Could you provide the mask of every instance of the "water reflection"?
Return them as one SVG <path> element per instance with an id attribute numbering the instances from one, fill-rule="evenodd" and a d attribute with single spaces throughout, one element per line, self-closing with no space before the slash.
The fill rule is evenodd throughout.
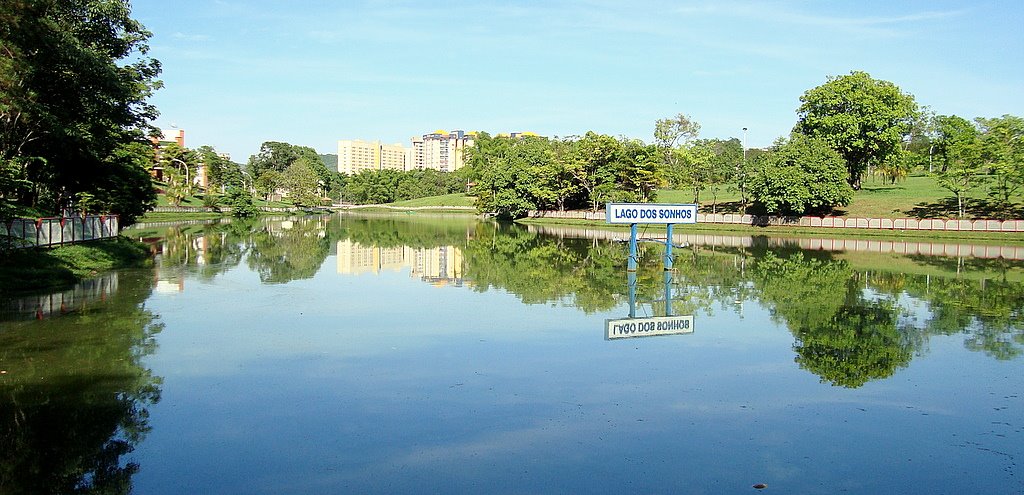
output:
<path id="1" fill-rule="evenodd" d="M 384 247 L 364 244 L 348 239 L 338 241 L 336 245 L 337 261 L 337 273 L 343 275 L 378 274 L 384 271 L 394 271 L 409 270 L 411 277 L 439 286 L 448 285 L 463 286 L 463 268 L 462 249 L 455 246 L 442 246 L 427 248 L 423 247 L 415 248 L 407 246 L 393 247 Z"/>
<path id="2" fill-rule="evenodd" d="M 987 255 L 1013 252 L 1017 248 L 965 247 L 956 252 L 978 254 L 969 258 L 898 254 L 888 241 L 807 241 L 727 236 L 689 236 L 690 248 L 676 251 L 675 270 L 666 285 L 661 245 L 646 243 L 640 246 L 636 285 L 626 284 L 625 247 L 607 240 L 623 234 L 589 229 L 558 228 L 554 235 L 546 229 L 419 215 L 345 216 L 280 219 L 262 223 L 195 226 L 168 229 L 162 239 L 159 282 L 181 280 L 182 271 L 210 277 L 244 261 L 266 283 L 285 283 L 314 276 L 329 255 L 336 255 L 336 272 L 340 277 L 408 270 L 410 277 L 436 285 L 451 285 L 481 292 L 500 290 L 515 294 L 523 303 L 573 306 L 588 314 L 613 311 L 634 301 L 629 314 L 637 317 L 636 301 L 643 301 L 641 315 L 709 315 L 722 311 L 744 317 L 744 308 L 763 307 L 777 324 L 784 325 L 793 336 L 794 361 L 827 384 L 850 388 L 888 377 L 909 364 L 914 355 L 926 352 L 930 336 L 962 334 L 967 348 L 1001 360 L 1014 359 L 1024 353 L 1024 265 L 1019 261 Z"/>
<path id="3" fill-rule="evenodd" d="M 0 493 L 130 493 L 132 477 L 140 467 L 126 458 L 149 430 L 147 408 L 159 400 L 161 381 L 141 361 L 155 350 L 154 337 L 163 327 L 143 304 L 153 290 L 152 274 L 123 272 L 83 283 L 74 289 L 20 300 L 6 305 L 7 310 L 0 313 Z M 40 321 L 25 322 L 25 310 L 34 310 Z"/>
<path id="4" fill-rule="evenodd" d="M 82 310 L 96 304 L 101 304 L 118 291 L 119 275 L 116 271 L 99 277 L 83 281 L 69 289 L 51 293 L 27 295 L 0 302 L 0 313 L 3 319 L 42 319 L 61 315 L 75 311 Z"/>

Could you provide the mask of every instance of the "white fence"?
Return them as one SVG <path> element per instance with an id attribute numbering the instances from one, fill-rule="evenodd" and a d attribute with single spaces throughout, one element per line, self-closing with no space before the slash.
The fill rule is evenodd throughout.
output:
<path id="1" fill-rule="evenodd" d="M 725 224 L 763 226 L 788 226 L 833 229 L 856 228 L 860 229 L 891 230 L 963 231 L 994 232 L 1024 232 L 1024 220 L 965 220 L 943 219 L 921 219 L 903 218 L 899 219 L 877 218 L 809 217 L 761 216 L 739 214 L 709 214 L 698 212 L 697 223 Z M 529 216 L 535 218 L 556 218 L 598 220 L 605 220 L 605 211 L 596 212 L 584 211 L 530 211 Z"/>
<path id="2" fill-rule="evenodd" d="M 84 216 L 56 217 L 34 219 L 16 218 L 4 223 L 0 232 L 4 237 L 0 241 L 0 245 L 6 245 L 16 247 L 33 247 L 65 244 L 116 237 L 120 231 L 118 215 L 88 215 Z"/>

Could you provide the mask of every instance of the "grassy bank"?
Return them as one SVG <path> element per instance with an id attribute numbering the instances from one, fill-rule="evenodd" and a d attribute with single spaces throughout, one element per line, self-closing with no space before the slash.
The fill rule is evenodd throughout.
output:
<path id="1" fill-rule="evenodd" d="M 47 289 L 57 289 L 71 285 L 78 281 L 112 269 L 145 266 L 151 263 L 150 253 L 146 247 L 140 243 L 123 237 L 113 239 L 66 246 L 49 249 L 20 249 L 4 252 L 0 260 L 0 295 L 6 295 L 39 291 Z"/>
<path id="2" fill-rule="evenodd" d="M 851 204 L 834 212 L 836 216 L 855 218 L 956 218 L 958 213 L 955 196 L 948 190 L 940 186 L 933 176 L 912 176 L 893 184 L 874 177 L 866 177 L 862 189 L 856 191 Z M 1024 199 L 1020 194 L 1011 198 L 1012 204 L 1007 207 L 994 204 L 987 196 L 989 191 L 982 186 L 971 191 L 967 198 L 966 216 L 971 219 L 983 219 L 1002 218 L 1007 219 L 1024 218 L 1024 208 L 1021 204 Z M 711 191 L 705 189 L 700 196 L 700 211 L 707 213 L 741 213 L 740 195 L 733 186 L 718 186 L 719 193 L 714 199 Z M 666 203 L 692 203 L 694 198 L 691 190 L 666 190 L 658 190 L 657 202 Z"/>
<path id="3" fill-rule="evenodd" d="M 408 207 L 445 207 L 449 206 L 468 207 L 474 206 L 475 202 L 475 197 L 460 193 L 446 195 L 426 197 L 392 203 L 391 206 Z"/>

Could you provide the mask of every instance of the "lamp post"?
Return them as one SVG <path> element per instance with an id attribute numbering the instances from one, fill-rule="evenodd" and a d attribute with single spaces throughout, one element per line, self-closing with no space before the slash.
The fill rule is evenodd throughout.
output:
<path id="1" fill-rule="evenodd" d="M 185 180 L 186 187 L 190 187 L 189 174 L 188 169 L 188 165 L 183 161 L 179 159 L 175 158 L 171 158 L 170 160 L 173 164 L 175 162 L 181 165 L 182 169 L 184 170 L 185 176 L 186 182 Z"/>
<path id="2" fill-rule="evenodd" d="M 742 146 L 743 150 L 743 163 L 745 167 L 746 155 L 746 148 L 747 132 L 748 128 L 747 127 L 743 127 L 742 129 L 743 133 L 743 141 Z"/>
<path id="3" fill-rule="evenodd" d="M 742 127 L 743 134 L 742 151 L 742 161 L 740 177 L 740 186 L 739 186 L 741 197 L 741 202 L 745 212 L 747 203 L 747 199 L 745 193 L 745 186 L 747 169 L 746 166 L 746 152 L 747 148 L 746 144 L 748 127 Z"/>
<path id="4" fill-rule="evenodd" d="M 239 167 L 239 171 L 243 176 L 244 178 L 248 179 L 248 185 L 247 189 L 244 179 L 243 182 L 243 188 L 247 190 L 250 196 L 255 196 L 255 190 L 253 180 L 250 174 L 244 170 Z"/>

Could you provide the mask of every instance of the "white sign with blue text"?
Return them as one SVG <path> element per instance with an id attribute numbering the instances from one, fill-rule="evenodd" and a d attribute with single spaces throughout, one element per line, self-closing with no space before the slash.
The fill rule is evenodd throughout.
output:
<path id="1" fill-rule="evenodd" d="M 635 224 L 639 223 L 656 224 L 697 224 L 697 204 L 662 204 L 640 203 L 607 203 L 606 208 L 606 219 L 609 224 Z"/>

